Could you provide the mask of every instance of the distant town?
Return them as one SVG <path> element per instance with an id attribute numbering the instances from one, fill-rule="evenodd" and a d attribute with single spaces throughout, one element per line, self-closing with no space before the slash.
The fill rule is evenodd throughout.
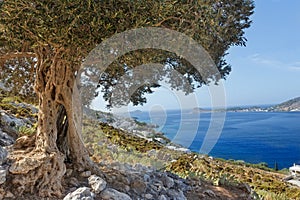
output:
<path id="1" fill-rule="evenodd" d="M 292 99 L 276 105 L 272 106 L 263 106 L 237 107 L 232 107 L 225 109 L 218 109 L 210 110 L 212 109 L 195 108 L 191 111 L 194 113 L 205 112 L 220 112 L 224 111 L 229 112 L 300 112 L 300 97 L 299 97 Z"/>

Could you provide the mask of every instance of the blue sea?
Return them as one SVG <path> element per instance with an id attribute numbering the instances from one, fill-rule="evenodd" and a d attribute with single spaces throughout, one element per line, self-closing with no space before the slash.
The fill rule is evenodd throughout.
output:
<path id="1" fill-rule="evenodd" d="M 131 117 L 136 117 L 138 120 L 159 125 L 158 131 L 162 132 L 173 142 L 180 144 L 188 148 L 192 151 L 200 153 L 205 153 L 211 156 L 226 159 L 242 160 L 251 163 L 259 163 L 263 162 L 267 163 L 269 167 L 274 167 L 276 161 L 280 169 L 289 167 L 295 163 L 300 163 L 300 112 L 238 112 L 216 113 L 194 113 L 189 110 L 184 111 L 180 110 L 172 110 L 168 111 L 135 112 L 131 113 Z"/>

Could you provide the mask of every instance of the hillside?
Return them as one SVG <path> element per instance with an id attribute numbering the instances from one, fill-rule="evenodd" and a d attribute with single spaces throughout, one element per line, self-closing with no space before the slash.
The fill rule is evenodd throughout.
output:
<path id="1" fill-rule="evenodd" d="M 94 117 L 84 116 L 84 122 L 83 137 L 88 148 L 92 159 L 96 162 L 103 173 L 99 178 L 87 171 L 83 172 L 76 172 L 67 166 L 67 171 L 63 182 L 65 200 L 78 195 L 85 195 L 91 199 L 181 199 L 258 199 L 258 193 L 270 199 L 296 199 L 300 194 L 300 190 L 281 180 L 285 175 L 260 165 L 253 165 L 241 162 L 224 160 L 173 149 L 158 141 L 150 138 L 145 138 L 140 135 L 116 128 L 100 121 Z M 15 139 L 22 137 L 29 138 L 34 136 L 37 110 L 34 106 L 22 103 L 13 98 L 2 98 L 0 106 L 1 160 L 0 181 L 0 199 L 17 199 L 17 193 L 10 185 L 9 163 L 6 155 L 14 150 L 11 144 L 15 143 Z M 36 196 L 29 194 L 21 199 L 39 199 Z M 98 183 L 99 188 L 95 188 Z"/>
<path id="2" fill-rule="evenodd" d="M 298 97 L 293 99 L 292 99 L 279 104 L 270 108 L 271 111 L 300 111 L 300 97 Z"/>
<path id="3" fill-rule="evenodd" d="M 244 107 L 235 107 L 229 108 L 225 111 L 232 112 L 300 112 L 300 97 L 298 97 L 273 106 L 265 107 L 258 106 Z M 223 111 L 225 110 L 221 110 L 219 111 Z"/>

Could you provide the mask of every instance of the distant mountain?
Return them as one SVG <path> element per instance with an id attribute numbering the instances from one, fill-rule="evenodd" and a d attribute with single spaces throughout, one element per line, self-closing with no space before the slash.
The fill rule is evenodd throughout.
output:
<path id="1" fill-rule="evenodd" d="M 276 105 L 272 106 L 252 106 L 246 107 L 248 106 L 238 107 L 231 107 L 226 109 L 214 109 L 214 110 L 198 108 L 194 108 L 192 109 L 192 113 L 212 112 L 225 112 L 223 111 L 232 112 L 300 112 L 300 97 L 295 98 Z"/>
<path id="2" fill-rule="evenodd" d="M 235 107 L 227 109 L 227 111 L 232 112 L 300 112 L 300 97 L 298 97 L 293 99 L 292 99 L 276 105 L 269 107 L 259 107 L 261 106 L 246 107 L 240 108 L 242 107 Z"/>
<path id="3" fill-rule="evenodd" d="M 132 114 L 139 114 L 143 112 L 144 111 L 139 110 L 135 110 L 130 112 Z"/>
<path id="4" fill-rule="evenodd" d="M 211 112 L 211 109 L 205 109 L 197 107 L 195 108 L 193 108 L 192 113 L 195 114 L 205 112 Z"/>
<path id="5" fill-rule="evenodd" d="M 299 97 L 292 99 L 279 104 L 275 106 L 273 106 L 270 108 L 268 109 L 271 111 L 300 111 L 300 97 Z"/>

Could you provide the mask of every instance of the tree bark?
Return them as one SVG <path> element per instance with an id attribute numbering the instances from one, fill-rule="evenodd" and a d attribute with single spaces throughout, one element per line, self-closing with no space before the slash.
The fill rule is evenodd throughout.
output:
<path id="1" fill-rule="evenodd" d="M 28 143 L 25 145 L 28 149 L 17 149 L 9 156 L 13 161 L 9 170 L 14 176 L 13 183 L 17 188 L 18 194 L 25 192 L 38 193 L 41 197 L 61 196 L 62 188 L 61 182 L 66 170 L 65 162 L 70 162 L 77 170 L 81 171 L 87 168 L 92 168 L 96 169 L 90 159 L 81 137 L 81 103 L 77 87 L 75 82 L 76 78 L 75 74 L 76 70 L 76 66 L 72 66 L 72 62 L 69 62 L 63 59 L 63 50 L 54 50 L 47 46 L 36 50 L 37 60 L 38 58 L 37 66 L 35 88 L 39 98 L 38 129 L 34 140 L 29 140 L 35 143 L 30 150 Z M 20 138 L 17 144 L 21 142 L 28 142 L 28 140 Z"/>

